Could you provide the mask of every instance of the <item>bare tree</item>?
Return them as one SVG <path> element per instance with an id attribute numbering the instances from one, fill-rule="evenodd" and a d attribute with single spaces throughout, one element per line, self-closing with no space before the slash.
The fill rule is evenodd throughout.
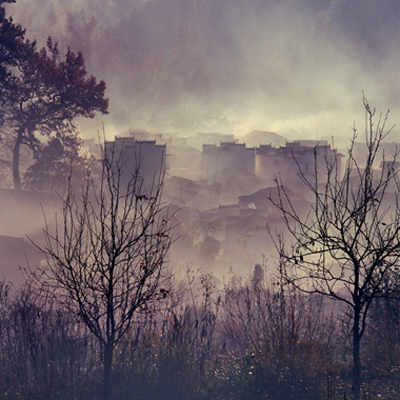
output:
<path id="1" fill-rule="evenodd" d="M 79 195 L 70 184 L 63 206 L 62 221 L 57 223 L 54 229 L 47 223 L 44 232 L 45 244 L 40 248 L 47 258 L 47 266 L 40 271 L 40 281 L 49 287 L 72 313 L 82 320 L 101 345 L 101 359 L 104 369 L 104 398 L 108 398 L 110 393 L 110 378 L 113 361 L 113 352 L 117 344 L 132 327 L 135 314 L 151 302 L 161 300 L 168 292 L 162 285 L 166 283 L 168 275 L 164 270 L 171 241 L 168 219 L 160 202 L 162 186 L 162 178 L 153 186 L 152 197 L 148 197 L 142 192 L 143 182 L 138 165 L 127 185 L 122 186 L 120 182 L 122 165 L 117 156 L 107 151 L 102 162 L 102 175 L 98 185 L 89 173 L 87 183 Z"/>
<path id="2" fill-rule="evenodd" d="M 375 112 L 364 97 L 364 105 L 366 113 L 365 129 L 366 159 L 362 168 L 353 155 L 354 144 L 357 137 L 356 129 L 354 128 L 343 177 L 339 176 L 340 167 L 337 160 L 326 160 L 327 174 L 322 182 L 318 182 L 319 172 L 315 167 L 315 180 L 311 183 L 300 170 L 300 176 L 314 199 L 310 212 L 304 219 L 300 217 L 282 186 L 279 186 L 279 200 L 272 201 L 282 214 L 290 237 L 294 240 L 291 245 L 287 244 L 285 234 L 272 234 L 279 254 L 285 280 L 304 292 L 321 294 L 343 303 L 349 308 L 352 320 L 353 378 L 354 400 L 360 399 L 361 370 L 360 343 L 366 328 L 369 310 L 374 299 L 384 295 L 389 295 L 397 273 L 400 254 L 400 222 L 399 183 L 396 166 L 397 151 L 389 163 L 384 157 L 379 170 L 375 167 L 382 142 L 392 130 L 386 128 L 388 113 L 380 115 L 375 125 Z"/>

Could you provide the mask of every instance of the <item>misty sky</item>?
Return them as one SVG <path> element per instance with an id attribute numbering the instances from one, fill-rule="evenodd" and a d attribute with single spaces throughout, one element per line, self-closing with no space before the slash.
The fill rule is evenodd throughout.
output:
<path id="1" fill-rule="evenodd" d="M 104 120 L 107 135 L 117 134 L 128 128 L 145 128 L 153 131 L 178 132 L 216 131 L 244 135 L 254 129 L 265 129 L 288 135 L 291 129 L 311 138 L 335 135 L 350 136 L 354 120 L 359 130 L 363 129 L 362 91 L 379 111 L 391 110 L 390 124 L 397 124 L 400 101 L 399 89 L 400 43 L 400 4 L 393 0 L 132 0 L 17 0 L 16 4 L 7 6 L 8 13 L 27 28 L 28 35 L 42 45 L 49 34 L 63 46 L 83 51 L 89 72 L 108 83 L 107 95 L 110 99 L 110 115 L 80 124 L 83 130 L 96 131 Z M 400 140 L 394 135 L 391 140 Z"/>

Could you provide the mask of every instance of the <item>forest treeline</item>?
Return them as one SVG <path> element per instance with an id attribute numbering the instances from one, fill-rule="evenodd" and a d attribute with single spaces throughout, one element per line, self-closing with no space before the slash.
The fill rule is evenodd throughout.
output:
<path id="1" fill-rule="evenodd" d="M 156 303 L 143 307 L 137 315 L 131 329 L 126 333 L 116 348 L 110 391 L 110 399 L 254 399 L 338 399 L 351 398 L 351 319 L 340 311 L 337 304 L 318 295 L 303 294 L 282 284 L 282 279 L 265 266 L 256 265 L 252 276 L 240 277 L 231 274 L 226 277 L 226 284 L 217 288 L 213 274 L 187 269 L 186 277 L 172 281 L 168 296 Z M 0 355 L 0 397 L 6 399 L 96 399 L 102 396 L 101 384 L 102 368 L 98 358 L 100 351 L 99 343 L 80 320 L 29 282 L 18 291 L 3 282 L 0 287 Z M 372 305 L 367 333 L 363 339 L 363 377 L 362 398 L 375 399 L 396 399 L 400 396 L 398 363 L 399 355 L 399 321 L 400 303 L 394 300 L 376 299 Z"/>

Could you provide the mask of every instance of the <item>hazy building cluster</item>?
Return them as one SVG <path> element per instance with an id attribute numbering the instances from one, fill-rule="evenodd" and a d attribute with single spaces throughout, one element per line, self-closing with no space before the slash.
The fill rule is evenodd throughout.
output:
<path id="1" fill-rule="evenodd" d="M 178 268 L 190 263 L 215 270 L 222 274 L 231 266 L 239 272 L 245 272 L 271 250 L 271 242 L 266 230 L 266 224 L 271 223 L 276 227 L 283 222 L 271 200 L 278 197 L 277 185 L 283 185 L 295 205 L 305 215 L 311 204 L 303 180 L 313 181 L 317 172 L 320 185 L 326 178 L 327 165 L 337 159 L 340 173 L 341 161 L 346 150 L 333 147 L 327 140 L 289 140 L 272 132 L 262 131 L 253 131 L 239 140 L 234 136 L 217 133 L 200 133 L 196 136 L 185 137 L 136 129 L 132 129 L 104 143 L 105 151 L 121 169 L 121 185 L 126 186 L 138 168 L 143 179 L 142 191 L 144 196 L 149 196 L 159 180 L 164 179 L 163 202 L 169 205 L 175 220 L 175 235 L 177 239 L 172 247 L 174 266 Z M 40 243 L 45 216 L 48 221 L 53 221 L 61 200 L 54 194 L 17 195 L 11 190 L 2 189 L 2 227 L 0 245 L 13 249 L 11 253 L 20 254 L 17 265 L 25 266 L 40 261 L 38 251 L 29 244 L 26 236 Z M 2 269 L 4 274 L 15 278 L 20 273 L 9 271 L 10 262 L 15 264 L 14 259 L 2 251 Z M 356 143 L 354 147 L 355 156 L 361 167 L 365 156 L 365 145 Z M 100 144 L 89 140 L 85 142 L 90 152 L 100 159 Z M 395 151 L 395 143 L 382 145 L 388 157 Z M 26 214 L 22 225 L 13 222 Z M 383 163 L 375 168 L 385 168 Z M 11 240 L 9 236 L 19 240 Z"/>
<path id="2" fill-rule="evenodd" d="M 172 250 L 174 266 L 178 268 L 189 262 L 223 272 L 229 267 L 235 267 L 239 272 L 246 271 L 271 250 L 271 242 L 266 230 L 267 223 L 277 226 L 283 222 L 271 200 L 278 197 L 277 185 L 283 185 L 296 207 L 305 215 L 310 205 L 304 180 L 313 181 L 318 173 L 319 183 L 323 186 L 329 164 L 338 159 L 338 175 L 341 176 L 341 161 L 346 149 L 337 150 L 325 140 L 289 140 L 272 132 L 254 131 L 247 135 L 240 141 L 233 136 L 216 133 L 203 133 L 190 137 L 178 137 L 162 133 L 155 134 L 144 130 L 132 129 L 105 143 L 105 149 L 119 164 L 122 170 L 121 184 L 126 185 L 138 168 L 144 180 L 143 195 L 151 197 L 152 186 L 164 177 L 163 200 L 170 208 L 175 220 L 175 240 Z M 361 166 L 364 154 L 360 151 L 359 157 Z"/>

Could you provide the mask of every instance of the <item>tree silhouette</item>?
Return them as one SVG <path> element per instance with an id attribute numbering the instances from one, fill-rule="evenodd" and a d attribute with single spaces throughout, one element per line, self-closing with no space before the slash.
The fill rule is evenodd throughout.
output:
<path id="1" fill-rule="evenodd" d="M 71 186 L 63 203 L 62 223 L 53 230 L 47 224 L 44 232 L 45 246 L 39 247 L 47 259 L 47 267 L 40 269 L 38 275 L 40 283 L 51 290 L 65 306 L 85 324 L 101 345 L 101 358 L 104 368 L 104 398 L 108 398 L 110 390 L 110 377 L 112 369 L 114 348 L 129 331 L 133 324 L 136 313 L 150 303 L 165 298 L 169 290 L 164 285 L 169 278 L 165 271 L 165 264 L 171 241 L 168 219 L 160 202 L 162 179 L 154 188 L 151 199 L 143 194 L 143 180 L 138 166 L 127 186 L 121 184 L 121 161 L 108 151 L 103 160 L 102 174 L 99 186 L 89 175 L 84 191 L 78 195 Z"/>
<path id="2" fill-rule="evenodd" d="M 0 31 L 4 33 L 0 40 L 0 71 L 2 75 L 0 82 L 0 89 L 2 96 L 2 116 L 6 131 L 3 135 L 13 148 L 13 180 L 15 189 L 21 189 L 20 168 L 20 150 L 22 145 L 27 146 L 37 159 L 42 145 L 40 136 L 49 138 L 70 135 L 74 130 L 74 120 L 79 117 L 93 118 L 96 112 L 107 113 L 108 101 L 104 96 L 106 86 L 104 81 L 97 82 L 93 76 L 87 78 L 83 55 L 79 52 L 74 54 L 69 48 L 63 60 L 57 46 L 49 36 L 45 49 L 37 50 L 36 43 L 25 39 L 25 32 L 20 25 L 14 23 L 12 18 L 6 18 L 3 6 L 0 15 Z"/>
<path id="3" fill-rule="evenodd" d="M 36 43 L 25 40 L 25 31 L 19 24 L 15 24 L 12 18 L 5 18 L 5 12 L 4 3 L 11 3 L 16 2 L 13 0 L 0 0 L 0 95 L 1 106 L 0 111 L 1 123 L 3 124 L 6 117 L 9 111 L 9 93 L 13 88 L 14 78 L 12 73 L 12 69 L 17 67 L 20 59 L 26 57 L 34 51 Z"/>
<path id="4" fill-rule="evenodd" d="M 284 234 L 272 235 L 279 253 L 282 273 L 286 282 L 305 292 L 322 294 L 343 303 L 349 308 L 352 319 L 353 375 L 354 400 L 359 400 L 361 383 L 361 367 L 360 344 L 366 328 L 370 308 L 374 299 L 389 295 L 397 283 L 398 263 L 400 259 L 400 222 L 399 185 L 396 155 L 389 161 L 383 161 L 381 170 L 376 170 L 376 164 L 381 144 L 391 130 L 385 130 L 388 114 L 381 116 L 375 126 L 374 120 L 375 112 L 364 97 L 364 104 L 366 112 L 366 147 L 367 153 L 364 167 L 359 165 L 353 154 L 354 143 L 357 136 L 356 129 L 349 150 L 343 178 L 339 174 L 338 160 L 326 160 L 328 173 L 326 181 L 321 186 L 318 180 L 319 170 L 315 169 L 315 182 L 308 181 L 300 170 L 300 176 L 315 200 L 306 219 L 300 217 L 283 187 L 279 186 L 279 200 L 271 200 L 281 212 L 290 236 L 294 241 L 294 245 L 289 245 Z"/>
<path id="5" fill-rule="evenodd" d="M 29 167 L 24 175 L 24 186 L 31 190 L 46 192 L 56 192 L 61 195 L 65 194 L 70 178 L 73 184 L 84 182 L 87 174 L 87 168 L 91 167 L 95 160 L 91 157 L 87 155 L 83 149 L 83 141 L 74 131 L 72 135 L 64 135 L 59 138 L 57 137 L 50 139 L 46 145 L 42 146 L 37 158 L 33 164 Z"/>

